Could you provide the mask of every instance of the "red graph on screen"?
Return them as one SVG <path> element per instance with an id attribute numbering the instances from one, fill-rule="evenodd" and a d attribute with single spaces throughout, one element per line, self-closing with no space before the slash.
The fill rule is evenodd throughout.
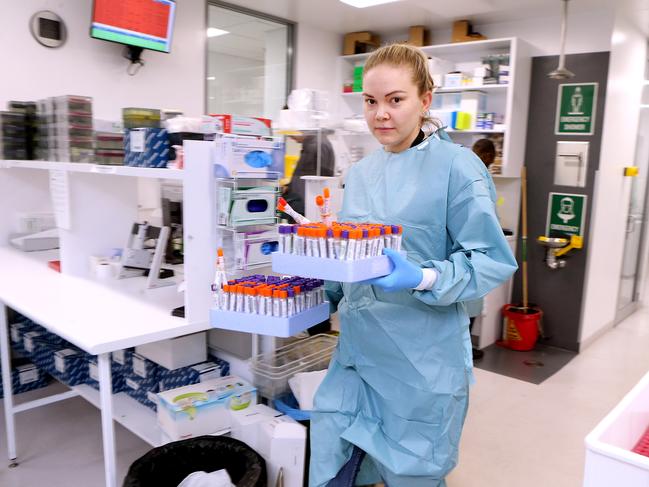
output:
<path id="1" fill-rule="evenodd" d="M 171 8 L 169 4 L 162 3 L 151 0 L 95 0 L 94 16 L 93 21 L 99 23 L 140 33 L 154 36 L 162 38 L 166 38 L 170 13 Z"/>

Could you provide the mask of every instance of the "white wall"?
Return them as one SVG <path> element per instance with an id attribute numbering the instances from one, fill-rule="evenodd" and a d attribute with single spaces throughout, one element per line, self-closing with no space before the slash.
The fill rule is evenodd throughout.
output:
<path id="1" fill-rule="evenodd" d="M 3 68 L 0 83 L 0 108 L 4 109 L 7 100 L 35 100 L 49 96 L 71 94 L 93 96 L 95 118 L 121 120 L 121 107 L 132 106 L 158 108 L 177 108 L 192 116 L 203 113 L 204 91 L 205 0 L 184 0 L 177 2 L 175 29 L 171 53 L 167 54 L 144 50 L 142 57 L 146 64 L 135 77 L 128 76 L 126 72 L 128 61 L 122 57 L 122 45 L 94 39 L 89 37 L 92 0 L 21 0 L 17 1 L 3 1 L 0 10 L 0 58 Z M 51 10 L 60 15 L 68 27 L 68 40 L 63 47 L 56 49 L 44 48 L 33 39 L 28 27 L 30 16 L 40 10 Z"/>
<path id="2" fill-rule="evenodd" d="M 580 338 L 581 344 L 587 344 L 603 330 L 612 325 L 615 317 L 624 247 L 624 238 L 630 197 L 631 179 L 623 177 L 623 167 L 633 165 L 647 45 L 646 36 L 636 28 L 631 19 L 632 12 L 620 9 L 616 15 L 612 43 L 599 170 L 597 174 L 589 242 L 591 246 L 588 259 Z"/>
<path id="3" fill-rule="evenodd" d="M 336 84 L 336 74 L 335 70 L 337 58 L 342 52 L 342 35 L 334 32 L 327 31 L 313 25 L 301 23 L 297 25 L 296 46 L 296 51 L 294 59 L 294 88 L 309 88 L 329 91 L 332 95 L 337 94 L 341 91 Z"/>

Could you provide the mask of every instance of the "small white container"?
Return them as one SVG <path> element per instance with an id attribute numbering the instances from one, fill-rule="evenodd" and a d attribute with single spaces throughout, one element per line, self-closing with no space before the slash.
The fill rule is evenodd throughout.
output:
<path id="1" fill-rule="evenodd" d="M 584 479 L 584 487 L 609 487 L 613 486 L 636 487 L 649 487 L 649 457 L 638 454 L 632 451 L 649 426 L 649 372 L 596 427 L 585 439 L 586 453 Z"/>
<path id="2" fill-rule="evenodd" d="M 136 347 L 136 353 L 137 353 L 166 368 L 171 370 L 196 364 L 207 360 L 207 343 L 206 332 L 192 334 L 142 345 Z"/>
<path id="3" fill-rule="evenodd" d="M 221 432 L 231 429 L 231 410 L 238 411 L 245 409 L 257 403 L 256 388 L 234 375 L 221 378 L 207 381 L 174 389 L 157 394 L 158 400 L 157 416 L 159 426 L 168 437 L 174 441 L 186 438 Z"/>

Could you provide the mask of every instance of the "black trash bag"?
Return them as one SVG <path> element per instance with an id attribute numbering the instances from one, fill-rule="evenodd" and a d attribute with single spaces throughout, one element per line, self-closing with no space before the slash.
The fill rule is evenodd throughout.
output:
<path id="1" fill-rule="evenodd" d="M 238 487 L 266 487 L 267 477 L 265 461 L 260 455 L 243 442 L 232 438 L 220 436 L 202 436 L 174 442 L 153 449 L 132 464 L 124 481 L 123 487 L 176 487 L 190 474 L 197 471 L 211 472 L 226 469 L 234 485 Z"/>

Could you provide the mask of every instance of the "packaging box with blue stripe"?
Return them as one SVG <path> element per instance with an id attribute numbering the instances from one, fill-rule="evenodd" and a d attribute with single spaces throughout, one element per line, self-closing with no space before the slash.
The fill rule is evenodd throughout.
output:
<path id="1" fill-rule="evenodd" d="M 54 357 L 53 361 L 54 365 L 53 371 L 49 372 L 57 379 L 69 386 L 73 386 L 86 383 L 88 379 L 89 368 L 87 359 L 88 355 L 75 347 L 68 347 L 54 351 Z"/>
<path id="2" fill-rule="evenodd" d="M 127 390 L 125 382 L 125 377 L 122 373 L 121 366 L 111 360 L 112 393 L 115 394 Z M 99 375 L 97 363 L 97 356 L 88 355 L 86 363 L 87 371 L 88 373 L 86 383 L 95 389 L 99 391 Z"/>
<path id="3" fill-rule="evenodd" d="M 184 386 L 198 383 L 222 377 L 229 374 L 229 363 L 212 356 L 212 361 L 209 361 L 187 367 L 182 367 L 174 370 L 162 369 L 160 376 L 160 390 L 164 391 Z"/>
<path id="4" fill-rule="evenodd" d="M 12 361 L 12 369 L 11 373 L 12 391 L 14 395 L 44 387 L 50 382 L 49 376 L 34 364 L 24 359 Z M 2 381 L 0 381 L 0 398 L 4 397 L 4 391 Z"/>
<path id="5" fill-rule="evenodd" d="M 124 150 L 125 154 L 124 165 L 129 166 L 159 168 L 166 168 L 169 157 L 169 149 L 168 134 L 166 130 L 161 128 L 137 128 L 125 130 L 124 145 Z"/>

